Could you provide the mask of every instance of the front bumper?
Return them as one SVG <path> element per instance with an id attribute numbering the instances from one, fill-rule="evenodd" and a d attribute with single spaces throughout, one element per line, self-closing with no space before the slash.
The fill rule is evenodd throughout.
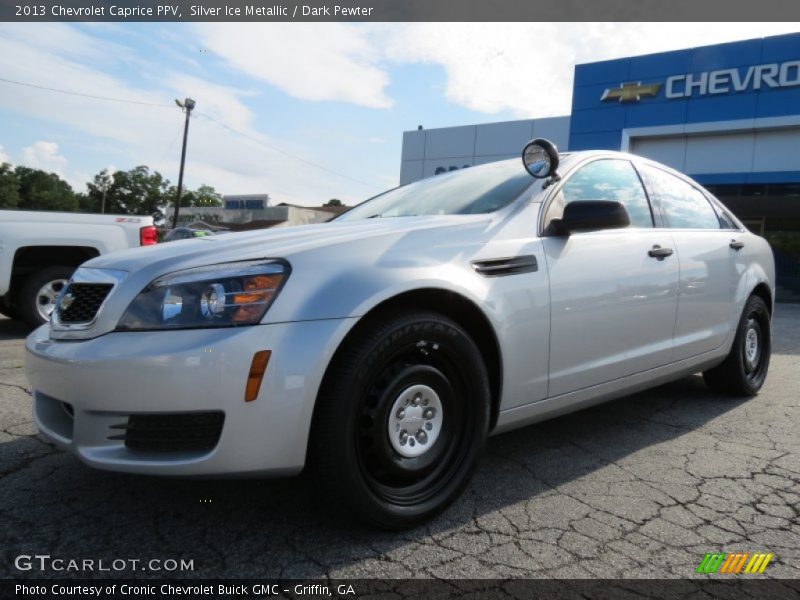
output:
<path id="1" fill-rule="evenodd" d="M 33 331 L 26 341 L 26 372 L 34 392 L 34 417 L 41 433 L 91 466 L 108 470 L 163 475 L 188 476 L 287 474 L 299 473 L 303 466 L 314 403 L 327 363 L 353 322 L 347 319 L 272 324 L 240 328 L 149 332 L 117 332 L 84 341 L 55 341 L 48 338 L 48 325 Z M 117 428 L 131 416 L 220 412 L 225 414 L 218 441 L 209 449 L 151 451 L 128 447 Z M 256 401 L 244 403 L 244 391 L 254 352 L 271 349 L 272 354 Z"/>

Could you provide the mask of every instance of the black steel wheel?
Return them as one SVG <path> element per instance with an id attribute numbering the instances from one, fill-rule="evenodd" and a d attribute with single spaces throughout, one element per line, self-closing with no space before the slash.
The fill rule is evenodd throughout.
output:
<path id="1" fill-rule="evenodd" d="M 317 405 L 309 444 L 311 456 L 326 486 L 359 517 L 383 528 L 401 528 L 411 526 L 440 512 L 462 492 L 474 469 L 487 434 L 490 402 L 489 380 L 480 352 L 471 338 L 459 325 L 439 314 L 419 311 L 392 312 L 364 324 L 340 352 L 328 371 Z"/>
<path id="2" fill-rule="evenodd" d="M 742 396 L 755 395 L 761 388 L 767 375 L 771 353 L 771 334 L 769 309 L 763 299 L 757 296 L 751 296 L 746 304 L 739 322 L 733 344 L 729 354 L 723 363 L 703 373 L 706 383 L 713 389 L 726 393 Z"/>

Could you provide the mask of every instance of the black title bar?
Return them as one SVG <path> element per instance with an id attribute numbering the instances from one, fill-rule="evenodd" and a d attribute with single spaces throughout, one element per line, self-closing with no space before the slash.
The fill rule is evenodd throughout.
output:
<path id="1" fill-rule="evenodd" d="M 261 0 L 0 0 L 0 21 L 40 22 L 55 21 L 165 22 L 170 21 L 242 22 L 249 21 L 312 22 L 339 21 L 404 22 L 566 22 L 572 21 L 633 22 L 657 21 L 708 22 L 800 21 L 800 2 L 793 0 L 658 0 L 389 0 L 269 2 Z"/>
<path id="2" fill-rule="evenodd" d="M 800 589 L 798 580 L 775 580 L 734 576 L 730 578 L 703 578 L 687 580 L 570 580 L 494 579 L 440 580 L 430 579 L 314 580 L 190 579 L 159 580 L 155 579 L 5 579 L 0 584 L 0 597 L 5 599 L 68 600 L 99 598 L 104 600 L 145 599 L 159 600 L 164 598 L 237 600 L 246 598 L 308 600 L 375 600 L 386 598 L 397 600 L 433 599 L 438 600 L 477 600 L 503 598 L 514 600 L 616 600 L 622 598 L 633 600 L 682 600 L 686 598 L 708 598 L 738 600 L 757 598 L 764 600 L 796 599 Z"/>

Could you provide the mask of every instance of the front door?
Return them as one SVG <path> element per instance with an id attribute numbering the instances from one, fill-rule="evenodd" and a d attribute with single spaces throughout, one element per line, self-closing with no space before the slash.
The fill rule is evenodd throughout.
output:
<path id="1" fill-rule="evenodd" d="M 656 249 L 672 250 L 673 243 L 669 230 L 655 229 L 651 207 L 640 180 L 630 161 L 619 159 L 600 159 L 582 166 L 563 182 L 545 216 L 544 246 L 550 280 L 551 326 L 549 379 L 549 397 L 556 396 L 611 381 L 669 363 L 672 352 L 672 340 L 676 314 L 679 267 L 676 253 L 651 252 Z M 570 234 L 566 236 L 550 235 L 546 229 L 550 219 L 559 217 L 564 205 L 583 200 L 615 200 L 624 203 L 631 221 L 630 228 Z"/>

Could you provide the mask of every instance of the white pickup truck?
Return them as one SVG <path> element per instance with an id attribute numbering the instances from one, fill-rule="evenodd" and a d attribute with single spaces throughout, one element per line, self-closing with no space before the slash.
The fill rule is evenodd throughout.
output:
<path id="1" fill-rule="evenodd" d="M 36 326 L 49 320 L 57 296 L 75 269 L 84 262 L 96 256 L 118 250 L 157 243 L 157 234 L 152 217 L 28 211 L 0 210 L 0 313 Z"/>

